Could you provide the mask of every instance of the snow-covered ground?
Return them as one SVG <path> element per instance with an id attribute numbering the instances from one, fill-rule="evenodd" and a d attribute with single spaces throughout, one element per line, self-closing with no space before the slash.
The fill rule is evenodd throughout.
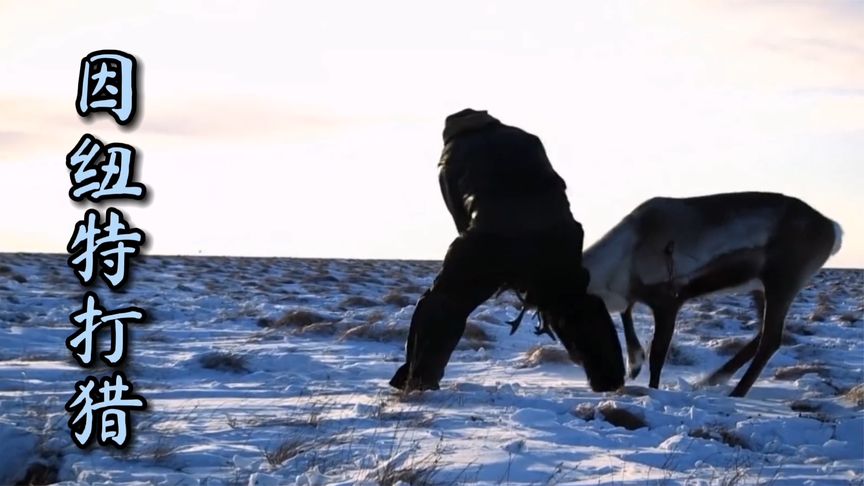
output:
<path id="1" fill-rule="evenodd" d="M 697 389 L 690 385 L 715 368 L 756 332 L 751 300 L 746 296 L 725 296 L 691 302 L 681 315 L 660 390 L 647 389 L 647 370 L 618 393 L 593 393 L 587 386 L 582 369 L 562 359 L 561 347 L 546 336 L 536 337 L 527 318 L 517 335 L 509 336 L 506 321 L 516 315 L 515 298 L 506 294 L 478 308 L 449 366 L 440 391 L 399 396 L 386 383 L 402 359 L 403 345 L 414 302 L 435 275 L 438 262 L 318 260 L 243 258 L 138 257 L 133 263 L 131 283 L 119 294 L 96 288 L 106 309 L 136 305 L 151 313 L 151 322 L 132 328 L 124 371 L 150 408 L 133 414 L 134 439 L 126 450 L 95 446 L 82 451 L 71 443 L 64 404 L 72 396 L 74 383 L 89 374 L 108 375 L 111 369 L 84 370 L 75 363 L 63 342 L 74 330 L 67 316 L 81 307 L 84 292 L 65 263 L 66 255 L 0 254 L 0 484 L 11 484 L 29 474 L 29 481 L 89 484 L 302 484 L 510 484 L 864 484 L 864 271 L 832 270 L 822 271 L 796 301 L 787 320 L 787 337 L 746 399 L 727 398 L 731 385 Z M 653 325 L 644 307 L 635 314 L 637 330 L 647 350 Z"/>

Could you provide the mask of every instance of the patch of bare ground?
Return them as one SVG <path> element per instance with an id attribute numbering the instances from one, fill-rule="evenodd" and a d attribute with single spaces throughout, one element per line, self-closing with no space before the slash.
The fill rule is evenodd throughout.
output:
<path id="1" fill-rule="evenodd" d="M 628 430 L 635 430 L 649 426 L 648 425 L 643 415 L 618 406 L 614 402 L 606 401 L 596 405 L 585 402 L 577 405 L 571 413 L 575 416 L 586 421 L 597 419 L 601 419 L 617 427 L 622 427 Z"/>
<path id="2" fill-rule="evenodd" d="M 635 430 L 649 426 L 643 416 L 632 411 L 617 406 L 612 402 L 607 402 L 602 403 L 597 406 L 596 411 L 607 422 L 617 427 L 622 427 L 628 430 Z"/>
<path id="3" fill-rule="evenodd" d="M 793 411 L 798 412 L 801 417 L 811 418 L 826 423 L 830 423 L 834 421 L 832 417 L 825 413 L 824 413 L 820 404 L 810 400 L 803 399 L 799 400 L 795 400 L 790 403 L 790 409 Z"/>
<path id="4" fill-rule="evenodd" d="M 801 399 L 792 401 L 789 405 L 791 410 L 793 411 L 805 413 L 810 413 L 818 411 L 821 407 L 818 403 L 811 400 Z"/>

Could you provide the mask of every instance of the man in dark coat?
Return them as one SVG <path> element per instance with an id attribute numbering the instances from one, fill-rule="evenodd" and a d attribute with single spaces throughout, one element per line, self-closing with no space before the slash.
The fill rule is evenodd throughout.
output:
<path id="1" fill-rule="evenodd" d="M 553 169 L 539 138 L 518 128 L 505 125 L 484 111 L 466 109 L 447 117 L 443 134 L 444 147 L 439 166 L 439 179 L 443 197 L 460 234 L 450 245 L 441 269 L 432 286 L 418 302 L 410 326 L 405 363 L 398 370 L 389 383 L 400 390 L 438 389 L 446 365 L 464 330 L 469 314 L 497 291 L 509 289 L 519 292 L 525 303 L 539 311 L 543 325 L 557 335 L 573 360 L 584 365 L 591 387 L 596 391 L 614 390 L 623 385 L 624 367 L 620 345 L 612 320 L 601 299 L 586 294 L 589 276 L 581 264 L 583 236 L 581 225 L 573 219 L 565 191 L 565 182 Z"/>

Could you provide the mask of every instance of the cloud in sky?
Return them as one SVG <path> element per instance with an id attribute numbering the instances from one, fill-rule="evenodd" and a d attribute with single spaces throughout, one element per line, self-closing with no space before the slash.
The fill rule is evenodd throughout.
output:
<path id="1" fill-rule="evenodd" d="M 854 2 L 600 2 L 596 3 L 450 2 L 422 5 L 391 2 L 279 3 L 177 2 L 95 3 L 4 4 L 0 22 L 0 54 L 10 75 L 0 78 L 0 180 L 7 181 L 0 202 L 8 207 L 29 198 L 26 215 L 0 221 L 0 250 L 61 251 L 82 209 L 65 200 L 69 177 L 62 160 L 83 133 L 136 145 L 142 155 L 139 175 L 154 195 L 148 207 L 129 207 L 137 224 L 153 235 L 152 253 L 181 253 L 440 258 L 454 234 L 437 188 L 435 171 L 443 116 L 464 107 L 487 108 L 503 120 L 539 134 L 568 185 L 571 203 L 591 242 L 641 201 L 654 195 L 684 195 L 762 188 L 796 195 L 845 224 L 845 248 L 831 264 L 864 266 L 864 223 L 860 222 L 864 111 L 864 8 Z M 134 132 L 118 129 L 110 120 L 84 121 L 73 111 L 78 62 L 87 52 L 104 48 L 126 49 L 142 63 L 143 99 L 140 124 Z"/>

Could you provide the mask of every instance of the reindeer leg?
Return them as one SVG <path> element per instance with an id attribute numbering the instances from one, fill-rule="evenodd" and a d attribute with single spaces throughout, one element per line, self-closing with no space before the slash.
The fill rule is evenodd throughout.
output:
<path id="1" fill-rule="evenodd" d="M 746 363 L 752 359 L 756 352 L 761 338 L 761 331 L 729 360 L 701 383 L 707 385 L 717 385 L 727 382 L 732 375 Z"/>
<path id="2" fill-rule="evenodd" d="M 620 314 L 622 321 L 627 346 L 629 377 L 634 380 L 639 374 L 645 359 L 645 352 L 635 332 L 632 316 L 632 309 L 633 305 L 631 304 Z"/>
<path id="3" fill-rule="evenodd" d="M 655 328 L 649 358 L 649 366 L 650 370 L 649 387 L 658 389 L 662 368 L 664 364 L 673 333 L 678 310 L 680 306 L 675 304 L 665 304 L 661 306 L 652 307 L 655 323 Z"/>
<path id="4" fill-rule="evenodd" d="M 745 396 L 760 374 L 767 362 L 780 346 L 783 332 L 785 318 L 792 301 L 797 293 L 798 289 L 791 289 L 786 286 L 770 286 L 766 282 L 765 298 L 766 302 L 765 313 L 758 342 L 753 360 L 744 375 L 730 395 L 737 397 Z"/>
<path id="5" fill-rule="evenodd" d="M 755 290 L 751 292 L 751 296 L 753 299 L 754 304 L 756 308 L 757 316 L 761 325 L 764 321 L 765 313 L 765 294 L 763 290 Z"/>
<path id="6" fill-rule="evenodd" d="M 737 352 L 734 356 L 702 382 L 702 384 L 713 385 L 724 383 L 739 369 L 746 363 L 752 359 L 755 354 L 762 335 L 760 331 L 750 342 Z M 765 314 L 765 296 L 763 291 L 754 291 L 752 294 L 758 315 L 760 330 L 764 324 Z"/>

